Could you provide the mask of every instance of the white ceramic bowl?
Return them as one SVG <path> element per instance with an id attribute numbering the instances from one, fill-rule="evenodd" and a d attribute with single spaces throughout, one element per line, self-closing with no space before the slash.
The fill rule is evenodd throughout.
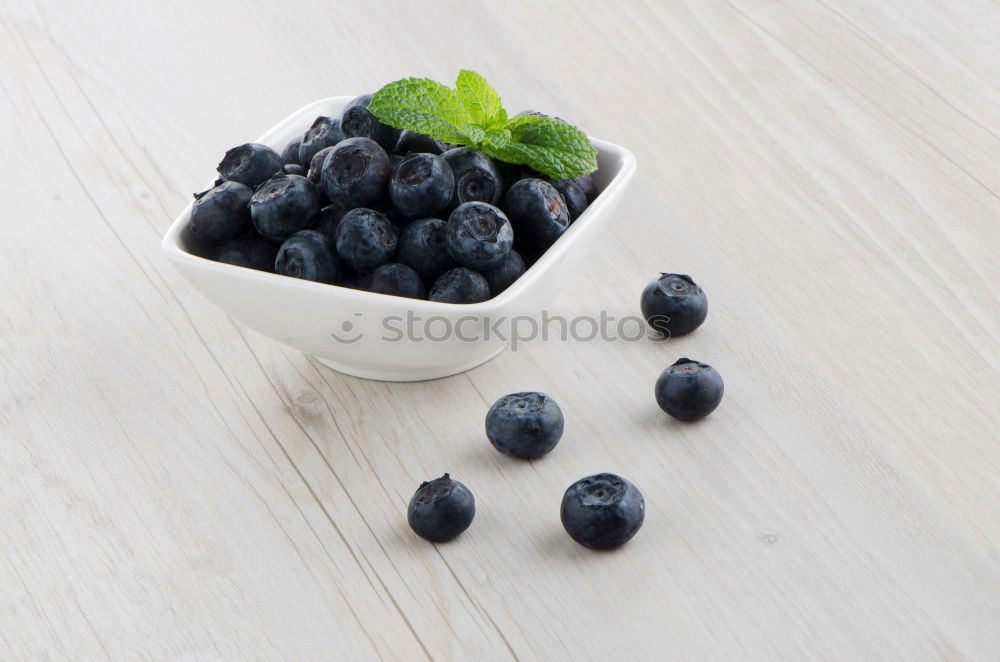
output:
<path id="1" fill-rule="evenodd" d="M 393 381 L 414 381 L 444 377 L 466 371 L 491 359 L 508 346 L 506 341 L 476 331 L 497 320 L 527 315 L 535 316 L 554 298 L 594 244 L 609 221 L 635 171 L 635 158 L 629 150 L 598 139 L 591 139 L 598 152 L 598 171 L 593 175 L 600 194 L 588 208 L 528 271 L 500 295 L 481 303 L 465 305 L 439 303 L 384 295 L 302 280 L 224 264 L 200 256 L 209 253 L 189 232 L 190 204 L 179 214 L 163 238 L 162 247 L 170 261 L 201 293 L 235 319 L 258 332 L 316 357 L 320 362 L 340 372 L 364 378 Z M 304 132 L 318 115 L 337 116 L 352 96 L 319 100 L 290 115 L 256 141 L 281 151 L 287 143 Z M 408 314 L 419 333 L 404 334 Z M 460 333 L 446 332 L 461 322 Z"/>

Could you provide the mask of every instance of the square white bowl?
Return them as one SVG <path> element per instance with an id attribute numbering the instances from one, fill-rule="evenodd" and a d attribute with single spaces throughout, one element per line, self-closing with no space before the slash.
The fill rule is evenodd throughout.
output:
<path id="1" fill-rule="evenodd" d="M 177 269 L 207 298 L 232 317 L 260 333 L 312 355 L 322 363 L 338 371 L 362 378 L 392 381 L 417 381 L 454 375 L 484 363 L 505 349 L 507 341 L 475 332 L 500 320 L 522 315 L 536 316 L 558 293 L 605 229 L 635 172 L 635 158 L 629 150 L 602 140 L 591 139 L 598 152 L 598 170 L 592 175 L 600 194 L 571 226 L 517 281 L 501 294 L 485 302 L 462 305 L 401 298 L 297 279 L 225 264 L 203 257 L 211 252 L 189 233 L 190 204 L 178 215 L 162 239 L 162 249 Z M 343 96 L 321 99 L 298 110 L 255 141 L 281 151 L 287 143 L 304 133 L 318 115 L 337 116 L 353 97 Z M 405 328 L 408 317 L 429 333 L 409 334 L 396 331 Z M 454 332 L 460 322 L 461 333 Z"/>

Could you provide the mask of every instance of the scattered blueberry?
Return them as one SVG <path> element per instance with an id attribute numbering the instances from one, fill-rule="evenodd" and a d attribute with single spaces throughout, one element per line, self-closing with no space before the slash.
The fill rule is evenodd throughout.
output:
<path id="1" fill-rule="evenodd" d="M 681 358 L 662 373 L 657 380 L 655 387 L 655 397 L 660 408 L 669 415 L 684 421 L 694 421 L 705 417 L 715 410 L 721 401 L 724 391 L 724 385 L 720 373 L 707 364 L 685 358 Z"/>
<path id="2" fill-rule="evenodd" d="M 557 189 L 550 183 L 541 179 L 527 178 L 515 183 L 506 194 L 504 207 L 519 237 L 527 234 L 539 248 L 547 248 L 565 231 L 570 222 L 569 212 L 565 201 Z"/>
<path id="3" fill-rule="evenodd" d="M 298 162 L 302 164 L 308 164 L 319 150 L 336 145 L 343 139 L 340 127 L 340 119 L 327 117 L 319 116 L 301 139 Z"/>
<path id="4" fill-rule="evenodd" d="M 370 276 L 367 282 L 367 289 L 372 292 L 402 297 L 421 299 L 426 298 L 426 289 L 420 276 L 410 267 L 400 263 L 389 263 L 378 267 Z"/>
<path id="5" fill-rule="evenodd" d="M 273 148 L 257 143 L 246 143 L 227 151 L 217 168 L 222 179 L 228 181 L 237 181 L 250 187 L 255 188 L 276 173 L 281 172 L 284 163 L 281 157 Z"/>
<path id="6" fill-rule="evenodd" d="M 366 137 L 378 142 L 384 149 L 389 150 L 394 148 L 399 136 L 398 130 L 381 122 L 372 114 L 367 109 L 373 95 L 367 94 L 358 97 L 351 101 L 344 109 L 341 116 L 341 130 L 345 138 L 356 137 Z"/>
<path id="7" fill-rule="evenodd" d="M 393 150 L 396 154 L 403 155 L 411 153 L 429 153 L 439 155 L 449 148 L 447 144 L 424 134 L 403 130 L 400 134 L 399 138 Z"/>
<path id="8" fill-rule="evenodd" d="M 254 226 L 261 236 L 274 240 L 283 240 L 300 230 L 310 227 L 319 209 L 319 195 L 315 187 L 304 177 L 279 173 L 264 182 L 253 194 L 250 204 L 250 210 Z"/>
<path id="9" fill-rule="evenodd" d="M 455 182 L 451 168 L 442 157 L 427 153 L 415 153 L 404 158 L 393 170 L 388 187 L 392 202 L 402 215 L 412 218 L 430 216 L 447 206 L 453 197 Z"/>
<path id="10" fill-rule="evenodd" d="M 299 157 L 299 147 L 302 140 L 302 136 L 299 136 L 287 144 L 281 154 L 281 159 L 284 164 L 294 164 L 305 165 L 309 162 L 300 162 Z"/>
<path id="11" fill-rule="evenodd" d="M 192 207 L 189 227 L 191 234 L 198 239 L 207 243 L 216 244 L 234 239 L 244 234 L 251 226 L 249 205 L 253 192 L 249 187 L 234 181 L 226 181 L 203 193 L 197 195 Z"/>
<path id="12" fill-rule="evenodd" d="M 341 219 L 337 230 L 336 249 L 339 256 L 350 266 L 360 272 L 370 272 L 382 265 L 389 263 L 395 254 L 397 242 L 397 233 L 395 228 L 386 216 L 374 210 L 365 208 L 356 208 L 346 213 Z"/>
<path id="13" fill-rule="evenodd" d="M 318 282 L 334 284 L 339 276 L 339 262 L 333 242 L 325 235 L 314 230 L 302 230 L 294 234 L 283 243 L 278 251 L 274 265 L 275 272 L 282 275 Z"/>
<path id="14" fill-rule="evenodd" d="M 390 161 L 386 152 L 379 144 L 367 137 L 353 137 L 341 141 L 327 154 L 321 169 L 321 183 L 331 202 L 347 208 L 359 207 L 370 203 L 382 196 L 391 173 Z"/>
<path id="15" fill-rule="evenodd" d="M 414 221 L 403 228 L 399 236 L 397 254 L 398 261 L 414 269 L 427 283 L 432 283 L 446 271 L 457 265 L 448 251 L 445 234 L 446 222 L 435 218 L 427 218 Z"/>
<path id="16" fill-rule="evenodd" d="M 256 270 L 270 272 L 274 271 L 274 265 L 278 247 L 274 242 L 260 237 L 243 237 L 227 242 L 221 246 L 217 255 L 216 260 L 220 262 Z"/>
<path id="17" fill-rule="evenodd" d="M 408 507 L 408 523 L 416 534 L 430 542 L 446 542 L 455 538 L 467 529 L 471 524 L 475 515 L 475 499 L 470 490 L 462 483 L 454 480 L 446 473 L 440 478 L 422 483 L 413 496 Z"/>
<path id="18" fill-rule="evenodd" d="M 308 162 L 307 177 L 317 187 L 321 186 L 321 181 L 322 167 L 326 157 L 333 149 L 333 147 L 325 147 L 316 152 L 312 159 Z"/>
<path id="19" fill-rule="evenodd" d="M 490 292 L 488 284 L 484 276 L 477 272 L 464 267 L 457 267 L 447 271 L 434 282 L 429 294 L 429 300 L 444 303 L 469 304 L 481 302 L 490 298 Z"/>
<path id="20" fill-rule="evenodd" d="M 601 473 L 581 479 L 571 485 L 564 494 L 561 506 L 561 519 L 566 532 L 578 543 L 592 549 L 609 550 L 622 546 L 634 536 L 643 524 L 645 508 L 642 494 L 633 484 L 621 477 L 610 473 Z"/>
<path id="21" fill-rule="evenodd" d="M 564 419 L 562 412 L 555 400 L 541 392 L 520 392 L 507 395 L 496 401 L 487 414 L 485 426 L 487 436 L 494 447 L 505 455 L 525 459 L 533 459 L 541 457 L 553 449 L 559 441 L 563 433 Z"/>
<path id="22" fill-rule="evenodd" d="M 526 272 L 526 265 L 522 257 L 518 251 L 512 249 L 504 260 L 498 265 L 482 272 L 488 283 L 492 295 L 496 296 L 506 289 L 518 278 Z"/>
<path id="23" fill-rule="evenodd" d="M 283 167 L 283 171 L 285 174 L 303 176 L 304 178 L 307 174 L 307 169 L 303 166 L 297 163 L 285 163 Z"/>
<path id="24" fill-rule="evenodd" d="M 708 303 L 704 292 L 688 275 L 662 273 L 660 277 L 650 282 L 643 291 L 641 298 L 641 307 L 642 313 L 650 327 L 669 337 L 674 337 L 687 334 L 699 327 L 708 315 Z"/>
<path id="25" fill-rule="evenodd" d="M 573 179 L 564 179 L 552 182 L 555 187 L 561 194 L 566 204 L 569 214 L 570 221 L 576 220 L 588 206 L 588 202 L 585 193 Z"/>
<path id="26" fill-rule="evenodd" d="M 462 265 L 473 269 L 482 270 L 492 268 L 502 263 L 512 249 L 514 235 L 511 225 L 503 211 L 485 202 L 468 202 L 458 206 L 450 215 L 446 229 L 446 237 L 448 249 L 452 257 Z"/>
<path id="27" fill-rule="evenodd" d="M 499 203 L 503 190 L 503 181 L 494 161 L 487 155 L 480 151 L 467 147 L 458 147 L 446 151 L 441 155 L 451 168 L 454 174 L 455 186 L 455 197 L 453 201 L 456 205 L 472 201 L 481 201 L 495 205 Z"/>

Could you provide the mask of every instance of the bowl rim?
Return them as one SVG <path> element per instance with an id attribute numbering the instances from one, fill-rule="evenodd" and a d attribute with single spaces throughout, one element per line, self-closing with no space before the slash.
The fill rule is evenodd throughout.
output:
<path id="1" fill-rule="evenodd" d="M 488 314 L 507 307 L 518 299 L 542 274 L 546 272 L 570 250 L 576 236 L 591 229 L 595 229 L 593 219 L 601 213 L 605 204 L 622 191 L 634 175 L 636 164 L 635 155 L 628 148 L 591 136 L 587 136 L 600 154 L 608 154 L 617 160 L 618 170 L 597 197 L 569 227 L 519 278 L 500 294 L 482 302 L 467 304 L 448 303 L 400 297 L 300 279 L 219 262 L 190 253 L 180 245 L 180 236 L 190 218 L 192 201 L 176 216 L 162 237 L 161 248 L 168 258 L 175 263 L 185 263 L 195 268 L 221 274 L 240 275 L 245 279 L 295 291 L 308 291 L 323 292 L 343 298 L 373 304 L 394 302 L 420 312 L 461 313 L 472 315 Z M 254 141 L 269 145 L 292 124 L 300 122 L 302 117 L 317 109 L 336 104 L 345 104 L 357 97 L 346 95 L 322 98 L 306 105 L 290 114 Z M 214 180 L 204 188 L 214 187 Z"/>

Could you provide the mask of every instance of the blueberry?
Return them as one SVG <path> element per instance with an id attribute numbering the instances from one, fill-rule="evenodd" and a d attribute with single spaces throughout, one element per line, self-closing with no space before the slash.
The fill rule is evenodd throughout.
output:
<path id="1" fill-rule="evenodd" d="M 291 277 L 332 284 L 338 280 L 340 271 L 339 262 L 333 242 L 325 235 L 314 230 L 302 230 L 289 237 L 279 248 L 274 265 L 275 273 Z"/>
<path id="2" fill-rule="evenodd" d="M 446 271 L 457 265 L 448 251 L 445 234 L 446 222 L 435 218 L 418 219 L 404 227 L 399 236 L 397 255 L 400 262 L 412 268 L 428 283 L 432 283 Z"/>
<path id="3" fill-rule="evenodd" d="M 389 158 L 385 151 L 377 142 L 365 137 L 356 137 L 343 140 L 328 153 L 321 168 L 321 183 L 331 202 L 347 208 L 359 207 L 370 203 L 378 199 L 385 193 L 391 170 Z"/>
<path id="4" fill-rule="evenodd" d="M 449 204 L 453 196 L 455 181 L 451 168 L 442 157 L 427 153 L 416 153 L 406 157 L 393 169 L 388 188 L 390 197 L 395 207 L 405 216 L 412 218 L 432 215 Z"/>
<path id="5" fill-rule="evenodd" d="M 402 214 L 399 209 L 395 206 L 390 197 L 386 195 L 368 204 L 367 207 L 378 211 L 386 216 L 394 225 L 401 226 L 406 224 L 412 219 Z"/>
<path id="6" fill-rule="evenodd" d="M 597 196 L 598 192 L 591 174 L 585 174 L 572 179 L 582 191 L 586 198 L 588 204 L 593 202 L 593 201 Z"/>
<path id="7" fill-rule="evenodd" d="M 308 162 L 307 177 L 315 186 L 321 186 L 321 181 L 322 167 L 326 157 L 333 149 L 333 147 L 325 147 L 316 152 L 312 159 Z"/>
<path id="8" fill-rule="evenodd" d="M 527 270 L 523 257 L 517 251 L 512 249 L 504 260 L 498 265 L 492 268 L 482 272 L 489 285 L 490 291 L 494 297 L 506 289 Z"/>
<path id="9" fill-rule="evenodd" d="M 641 301 L 641 311 L 650 327 L 670 337 L 685 335 L 699 327 L 707 317 L 708 311 L 707 299 L 703 290 L 687 275 L 662 273 L 660 277 L 650 282 L 642 292 Z"/>
<path id="10" fill-rule="evenodd" d="M 570 222 L 579 217 L 588 205 L 588 202 L 585 193 L 573 179 L 565 179 L 552 182 L 553 186 L 560 192 L 566 204 L 569 214 Z"/>
<path id="11" fill-rule="evenodd" d="M 454 539 L 470 526 L 475 515 L 475 499 L 470 490 L 462 483 L 454 480 L 446 473 L 440 478 L 421 484 L 409 503 L 407 516 L 409 525 L 417 535 L 431 542 L 446 542 Z"/>
<path id="12" fill-rule="evenodd" d="M 374 210 L 365 208 L 356 208 L 346 213 L 341 219 L 337 230 L 336 245 L 337 253 L 349 266 L 361 272 L 371 272 L 378 267 L 391 261 L 395 253 L 397 242 L 397 232 L 392 223 L 382 214 Z"/>
<path id="13" fill-rule="evenodd" d="M 287 144 L 281 154 L 281 159 L 284 164 L 295 164 L 304 165 L 309 162 L 300 162 L 299 157 L 299 147 L 302 140 L 302 136 L 299 136 Z"/>
<path id="14" fill-rule="evenodd" d="M 281 172 L 284 163 L 280 155 L 270 147 L 257 143 L 247 143 L 228 150 L 217 168 L 222 179 L 228 181 L 236 181 L 251 187 L 255 188 L 276 173 Z"/>
<path id="15" fill-rule="evenodd" d="M 282 170 L 285 174 L 303 176 L 304 178 L 307 174 L 307 169 L 303 166 L 297 163 L 285 163 Z"/>
<path id="16" fill-rule="evenodd" d="M 459 206 L 451 213 L 446 228 L 446 237 L 448 249 L 452 257 L 461 265 L 478 270 L 490 269 L 500 264 L 508 256 L 513 244 L 513 229 L 505 214 L 498 208 L 483 202 L 468 202 Z"/>
<path id="17" fill-rule="evenodd" d="M 541 457 L 553 449 L 559 441 L 563 433 L 564 419 L 562 412 L 555 400 L 541 392 L 520 392 L 507 395 L 496 401 L 487 413 L 485 426 L 487 436 L 494 447 L 505 455 L 525 459 L 533 459 Z"/>
<path id="18" fill-rule="evenodd" d="M 504 208 L 520 238 L 525 235 L 539 248 L 547 248 L 564 232 L 570 223 L 569 212 L 563 197 L 553 185 L 541 179 L 527 178 L 516 182 L 506 194 Z"/>
<path id="19" fill-rule="evenodd" d="M 374 140 L 387 150 L 393 149 L 398 141 L 399 134 L 398 130 L 379 121 L 367 108 L 373 96 L 371 93 L 354 98 L 344 109 L 341 116 L 341 130 L 345 138 L 356 137 L 365 137 Z"/>
<path id="20" fill-rule="evenodd" d="M 329 237 L 332 241 L 336 242 L 336 235 L 340 221 L 348 210 L 333 204 L 325 206 L 320 210 L 315 222 L 313 228 Z"/>
<path id="21" fill-rule="evenodd" d="M 467 147 L 459 147 L 445 151 L 441 156 L 451 168 L 454 174 L 455 186 L 455 197 L 453 201 L 456 205 L 472 201 L 482 201 L 494 205 L 499 204 L 503 190 L 503 181 L 495 162 L 483 152 Z"/>
<path id="22" fill-rule="evenodd" d="M 398 263 L 390 263 L 378 267 L 370 276 L 367 283 L 367 289 L 372 292 L 402 297 L 421 299 L 426 299 L 426 289 L 420 276 L 411 267 Z"/>
<path id="23" fill-rule="evenodd" d="M 635 535 L 643 524 L 645 508 L 643 495 L 633 484 L 621 477 L 610 473 L 601 473 L 581 479 L 571 485 L 564 494 L 561 506 L 561 520 L 566 531 L 575 541 L 589 548 L 603 550 L 615 549 L 625 544 Z"/>
<path id="24" fill-rule="evenodd" d="M 502 200 L 503 195 L 510 187 L 524 176 L 523 171 L 524 166 L 518 165 L 494 159 L 494 163 L 500 175 L 501 181 L 501 186 L 502 190 L 500 199 Z"/>
<path id="25" fill-rule="evenodd" d="M 710 365 L 686 358 L 681 358 L 662 373 L 657 380 L 655 387 L 655 397 L 660 408 L 669 415 L 684 421 L 694 421 L 705 417 L 715 410 L 721 401 L 724 391 L 722 376 Z"/>
<path id="26" fill-rule="evenodd" d="M 203 193 L 197 195 L 192 207 L 189 227 L 191 234 L 198 239 L 211 244 L 219 244 L 236 238 L 244 234 L 251 227 L 249 206 L 253 191 L 248 187 L 238 182 L 226 181 Z"/>
<path id="27" fill-rule="evenodd" d="M 243 237 L 228 242 L 219 249 L 216 260 L 224 263 L 261 271 L 270 272 L 274 271 L 274 264 L 278 248 L 275 243 L 260 237 Z"/>
<path id="28" fill-rule="evenodd" d="M 396 154 L 405 155 L 411 153 L 427 153 L 439 155 L 449 148 L 447 144 L 439 140 L 423 134 L 415 132 L 404 130 L 400 132 L 399 138 L 393 150 Z"/>
<path id="29" fill-rule="evenodd" d="M 340 127 L 340 119 L 327 117 L 319 116 L 302 137 L 298 157 L 298 163 L 309 164 L 316 152 L 324 148 L 334 146 L 343 139 Z"/>
<path id="30" fill-rule="evenodd" d="M 457 267 L 447 271 L 434 282 L 429 294 L 429 300 L 437 302 L 461 304 L 469 304 L 481 302 L 490 298 L 490 292 L 488 284 L 484 276 L 477 272 L 464 267 Z"/>
<path id="31" fill-rule="evenodd" d="M 315 187 L 304 177 L 280 173 L 267 180 L 253 194 L 249 205 L 254 226 L 260 235 L 273 240 L 283 240 L 300 230 L 310 227 L 319 209 L 319 195 Z"/>

